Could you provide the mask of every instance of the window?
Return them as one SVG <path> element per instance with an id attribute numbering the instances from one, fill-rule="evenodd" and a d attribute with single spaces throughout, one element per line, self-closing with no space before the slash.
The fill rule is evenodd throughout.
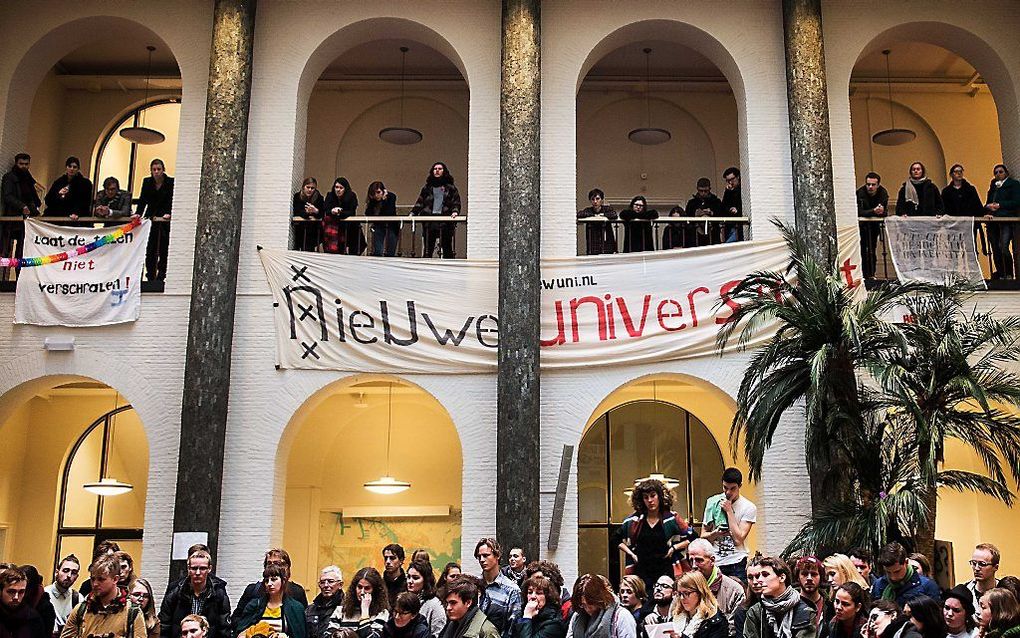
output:
<path id="1" fill-rule="evenodd" d="M 163 159 L 168 175 L 174 176 L 181 103 L 175 99 L 149 103 L 145 108 L 137 109 L 127 114 L 109 130 L 98 145 L 93 163 L 92 181 L 97 190 L 101 188 L 104 179 L 111 176 L 118 178 L 122 188 L 131 192 L 136 199 L 140 191 L 142 180 L 150 175 L 149 162 L 155 158 Z M 119 135 L 120 129 L 140 125 L 144 119 L 144 126 L 161 131 L 167 137 L 162 143 L 151 145 L 140 145 L 129 142 Z"/>

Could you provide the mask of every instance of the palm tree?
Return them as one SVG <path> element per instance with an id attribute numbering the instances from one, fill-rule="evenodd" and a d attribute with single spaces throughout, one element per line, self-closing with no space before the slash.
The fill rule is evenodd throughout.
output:
<path id="1" fill-rule="evenodd" d="M 868 367 L 882 388 L 875 407 L 888 413 L 888 419 L 916 458 L 917 490 L 924 503 L 924 516 L 917 528 L 916 550 L 928 556 L 933 556 L 938 486 L 981 492 L 1011 505 L 1015 498 L 1006 485 L 1004 464 L 1015 484 L 1020 478 L 1020 421 L 1015 410 L 1020 406 L 1020 378 L 1002 367 L 1020 361 L 1020 316 L 994 317 L 989 313 L 963 309 L 972 288 L 963 284 L 949 284 L 905 299 L 909 319 L 896 327 L 903 336 L 898 347 L 883 349 Z M 953 438 L 973 450 L 984 466 L 985 473 L 943 469 L 945 443 Z"/>
<path id="2" fill-rule="evenodd" d="M 805 450 L 811 489 L 812 513 L 822 513 L 830 503 L 851 503 L 855 494 L 862 494 L 869 501 L 882 490 L 880 457 L 874 453 L 864 424 L 870 409 L 864 400 L 858 372 L 878 352 L 901 345 L 902 334 L 880 318 L 906 296 L 924 288 L 913 284 L 886 287 L 863 295 L 860 288 L 848 286 L 835 264 L 821 264 L 812 258 L 802 237 L 777 221 L 792 256 L 787 272 L 758 271 L 743 279 L 729 294 L 740 306 L 718 334 L 717 345 L 721 351 L 738 335 L 737 345 L 745 349 L 767 324 L 778 321 L 778 331 L 752 356 L 737 394 L 738 409 L 731 426 L 731 445 L 736 451 L 742 439 L 752 481 L 760 479 L 764 458 L 784 414 L 803 403 L 805 412 Z"/>

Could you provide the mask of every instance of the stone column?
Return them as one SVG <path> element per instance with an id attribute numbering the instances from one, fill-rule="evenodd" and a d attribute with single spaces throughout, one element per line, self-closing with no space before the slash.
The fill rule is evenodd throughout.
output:
<path id="1" fill-rule="evenodd" d="M 835 244 L 836 231 L 827 89 L 821 19 L 821 0 L 783 0 L 784 35 L 796 224 L 798 230 L 806 236 L 815 258 L 826 263 L 833 263 L 836 257 Z"/>
<path id="2" fill-rule="evenodd" d="M 215 557 L 220 517 L 221 491 L 235 303 L 252 69 L 256 0 L 215 0 L 200 191 L 197 221 L 192 291 L 186 360 L 174 522 L 174 531 L 206 531 Z M 170 568 L 180 574 L 181 562 Z"/>
<path id="3" fill-rule="evenodd" d="M 502 44 L 499 245 L 499 309 L 500 327 L 497 392 L 496 535 L 505 548 L 519 544 L 530 559 L 539 558 L 539 478 L 540 398 L 539 389 L 540 275 L 540 0 L 502 0 Z"/>

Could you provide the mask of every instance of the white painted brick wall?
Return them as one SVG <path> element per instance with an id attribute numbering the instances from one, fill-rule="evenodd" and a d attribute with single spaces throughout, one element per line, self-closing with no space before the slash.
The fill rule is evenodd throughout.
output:
<path id="1" fill-rule="evenodd" d="M 233 583 L 232 592 L 257 577 L 263 549 L 281 541 L 285 468 L 290 441 L 297 433 L 290 423 L 294 411 L 323 387 L 354 375 L 275 370 L 270 303 L 254 246 L 282 247 L 286 244 L 289 200 L 303 167 L 306 106 L 312 83 L 327 63 L 352 46 L 376 38 L 410 37 L 448 54 L 461 69 L 470 87 L 469 195 L 471 202 L 469 257 L 493 258 L 497 255 L 499 111 L 499 3 L 468 0 L 362 3 L 353 0 L 297 2 L 276 0 L 259 3 L 254 78 L 224 477 L 219 573 Z M 101 15 L 113 15 L 150 27 L 173 51 L 182 69 L 184 92 L 168 294 L 145 296 L 142 321 L 132 325 L 74 331 L 79 345 L 73 354 L 43 353 L 43 336 L 65 330 L 12 326 L 13 296 L 0 297 L 0 346 L 5 365 L 0 372 L 0 392 L 47 374 L 81 374 L 115 386 L 134 403 L 150 437 L 150 476 L 143 561 L 160 589 L 169 553 L 198 186 L 212 2 L 155 3 L 101 0 L 70 5 L 58 0 L 39 0 L 30 7 L 5 7 L 0 22 L 0 88 L 0 160 L 21 149 L 35 85 L 58 58 L 89 40 Z M 557 257 L 574 254 L 574 192 L 589 185 L 575 185 L 575 92 L 585 71 L 610 49 L 646 37 L 677 38 L 713 59 L 732 82 L 737 103 L 746 201 L 757 238 L 773 233 L 768 218 L 792 219 L 792 192 L 780 2 L 737 0 L 724 11 L 708 0 L 627 2 L 547 0 L 543 3 L 543 255 Z M 633 380 L 651 373 L 675 373 L 703 379 L 732 397 L 747 358 L 733 356 L 542 375 L 543 442 L 541 491 L 552 492 L 562 444 L 578 445 L 584 425 L 607 394 Z M 463 560 L 470 566 L 474 539 L 493 532 L 495 484 L 495 376 L 407 376 L 446 407 L 460 435 L 464 454 Z M 918 18 L 916 2 L 826 0 L 825 25 L 838 211 L 842 222 L 852 221 L 853 167 L 846 88 L 852 65 L 874 35 Z M 766 550 L 779 550 L 802 522 L 808 500 L 800 416 L 791 414 L 767 459 L 772 468 L 759 488 L 760 543 Z M 925 16 L 965 28 L 986 40 L 1009 69 L 1020 59 L 1011 2 L 987 1 L 982 12 L 939 0 L 925 4 Z M 560 562 L 568 579 L 576 575 L 576 476 L 573 466 L 559 549 L 549 557 Z M 999 99 L 1007 159 L 1020 148 L 1012 139 L 1017 130 L 1016 94 Z M 1020 310 L 1020 295 L 990 294 L 981 300 L 1013 314 Z M 542 496 L 541 545 L 547 539 L 552 495 Z"/>

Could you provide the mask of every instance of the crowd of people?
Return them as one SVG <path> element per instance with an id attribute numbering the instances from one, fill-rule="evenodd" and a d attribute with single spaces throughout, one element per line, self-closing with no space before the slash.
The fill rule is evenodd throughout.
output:
<path id="1" fill-rule="evenodd" d="M 741 494 L 742 474 L 729 467 L 722 477 L 722 492 L 707 500 L 701 530 L 672 511 L 672 494 L 658 479 L 639 482 L 630 498 L 635 512 L 622 523 L 616 535 L 625 559 L 625 574 L 616 590 L 604 574 L 583 574 L 568 589 L 558 565 L 548 560 L 529 561 L 520 547 L 511 547 L 504 566 L 501 544 L 494 538 L 481 538 L 473 548 L 480 575 L 469 575 L 452 561 L 437 574 L 427 550 L 416 550 L 408 557 L 396 542 L 382 548 L 382 573 L 373 567 L 358 568 L 345 588 L 344 570 L 333 564 L 319 570 L 318 593 L 309 603 L 303 587 L 292 581 L 289 553 L 279 547 L 265 552 L 261 579 L 247 585 L 233 607 L 207 545 L 190 547 L 186 576 L 170 584 L 158 602 L 149 581 L 134 574 L 132 558 L 111 541 L 99 543 L 88 570 L 89 578 L 75 590 L 82 564 L 73 554 L 61 560 L 48 587 L 34 566 L 0 565 L 0 638 L 1008 638 L 1020 636 L 1020 579 L 998 576 L 1000 550 L 987 542 L 975 546 L 970 562 L 973 577 L 943 592 L 935 582 L 927 556 L 908 553 L 898 541 L 885 545 L 874 564 L 869 551 L 851 548 L 822 558 L 749 555 L 745 542 L 757 518 L 757 506 Z"/>
<path id="2" fill-rule="evenodd" d="M 684 206 L 674 205 L 667 214 L 671 217 L 699 217 L 705 220 L 676 222 L 664 224 L 659 245 L 662 249 L 685 248 L 741 241 L 744 237 L 744 223 L 710 221 L 714 217 L 743 217 L 740 170 L 736 167 L 729 167 L 723 173 L 725 188 L 722 199 L 712 192 L 711 179 L 703 177 L 696 182 L 696 191 Z M 628 207 L 618 212 L 605 202 L 605 193 L 596 187 L 587 194 L 591 205 L 577 212 L 577 220 L 598 218 L 594 221 L 584 222 L 586 254 L 590 255 L 618 253 L 620 249 L 614 226 L 621 221 L 624 233 L 622 247 L 624 253 L 656 250 L 655 230 L 650 222 L 660 218 L 658 210 L 650 207 L 646 198 L 640 195 L 633 197 Z"/>
<path id="3" fill-rule="evenodd" d="M 87 224 L 78 220 L 85 218 L 115 219 L 136 216 L 160 220 L 165 223 L 152 224 L 146 251 L 146 276 L 149 281 L 165 281 L 173 198 L 174 178 L 167 175 L 164 161 L 157 158 L 150 161 L 150 176 L 143 179 L 140 193 L 136 203 L 129 191 L 123 189 L 118 179 L 112 176 L 105 178 L 102 190 L 94 191 L 92 182 L 81 173 L 81 161 L 73 155 L 66 159 L 64 172 L 47 190 L 35 180 L 31 172 L 31 155 L 18 152 L 10 170 L 3 175 L 0 184 L 3 215 L 27 218 L 37 216 L 67 218 L 71 225 Z M 24 227 L 21 223 L 0 225 L 0 250 L 5 257 L 23 257 Z"/>
<path id="4" fill-rule="evenodd" d="M 914 162 L 909 166 L 908 177 L 899 188 L 894 214 L 904 216 L 962 216 L 988 220 L 1020 217 L 1020 181 L 1012 177 L 1004 163 L 996 165 L 983 203 L 976 188 L 964 176 L 965 169 L 960 163 L 950 167 L 947 185 L 940 191 L 928 176 L 924 163 Z M 1014 279 L 1018 276 L 1015 260 L 1010 248 L 1016 251 L 1015 239 L 1020 239 L 1020 223 L 1006 221 L 987 225 L 987 242 L 991 250 L 994 268 L 992 279 Z M 858 217 L 880 219 L 889 215 L 889 193 L 881 183 L 881 175 L 870 171 L 865 178 L 865 182 L 856 192 Z M 873 279 L 876 273 L 878 240 L 882 232 L 881 222 L 860 222 L 861 245 L 863 273 L 866 279 Z M 977 232 L 984 233 L 980 225 Z"/>
<path id="5" fill-rule="evenodd" d="M 300 190 L 293 195 L 292 215 L 300 219 L 294 226 L 293 250 L 338 254 L 361 255 L 367 250 L 370 256 L 396 257 L 401 224 L 400 220 L 378 221 L 370 224 L 371 242 L 367 241 L 361 223 L 348 220 L 358 213 L 359 200 L 347 177 L 337 177 L 328 193 L 323 196 L 314 177 L 308 177 L 303 182 Z M 445 163 L 437 162 L 432 165 L 410 213 L 413 216 L 444 216 L 456 218 L 462 214 L 461 198 L 453 177 Z M 451 221 L 423 223 L 421 257 L 432 257 L 438 248 L 441 258 L 456 258 L 455 243 L 456 223 Z M 367 217 L 391 217 L 397 215 L 397 195 L 389 191 L 382 181 L 373 181 L 368 187 L 363 215 Z"/>

